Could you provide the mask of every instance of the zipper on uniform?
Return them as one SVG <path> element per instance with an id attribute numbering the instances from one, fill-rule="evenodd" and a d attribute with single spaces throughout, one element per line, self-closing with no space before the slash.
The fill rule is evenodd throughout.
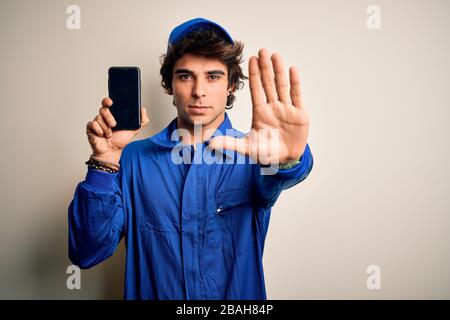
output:
<path id="1" fill-rule="evenodd" d="M 232 205 L 221 205 L 223 206 L 219 206 L 216 210 L 216 214 L 218 214 L 222 215 L 224 210 L 231 206 Z"/>
<path id="2" fill-rule="evenodd" d="M 227 204 L 219 206 L 216 210 L 216 214 L 220 214 L 222 215 L 224 210 L 234 206 L 234 204 Z"/>

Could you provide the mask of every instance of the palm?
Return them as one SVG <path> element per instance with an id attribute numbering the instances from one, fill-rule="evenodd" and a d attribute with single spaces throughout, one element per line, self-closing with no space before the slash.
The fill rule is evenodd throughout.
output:
<path id="1" fill-rule="evenodd" d="M 119 151 L 125 148 L 126 145 L 138 134 L 141 129 L 149 123 L 149 119 L 147 114 L 146 109 L 141 107 L 141 124 L 139 129 L 133 130 L 120 130 L 112 131 L 112 137 L 105 137 L 105 133 L 98 134 L 93 127 L 88 125 L 86 132 L 94 154 L 99 155 L 107 153 L 113 151 Z M 110 98 L 105 98 L 102 103 L 104 107 L 109 107 L 112 105 L 112 101 L 104 100 Z M 113 116 L 109 113 L 109 114 L 114 121 Z"/>
<path id="2" fill-rule="evenodd" d="M 109 138 L 101 137 L 96 136 L 94 133 L 88 133 L 89 140 L 92 141 L 91 145 L 93 146 L 93 150 L 95 154 L 102 154 L 111 151 L 122 150 L 138 132 L 138 130 L 119 130 L 117 131 L 113 131 L 113 135 Z"/>
<path id="3" fill-rule="evenodd" d="M 290 90 L 287 81 L 281 57 L 277 54 L 272 55 L 273 67 L 268 53 L 266 49 L 260 49 L 259 58 L 251 57 L 249 63 L 250 86 L 253 110 L 252 124 L 250 132 L 243 139 L 236 139 L 228 137 L 220 137 L 216 138 L 213 146 L 231 149 L 250 156 L 259 163 L 284 163 L 299 159 L 303 153 L 306 146 L 309 127 L 309 119 L 302 102 L 299 79 L 297 70 L 291 67 L 289 72 Z"/>

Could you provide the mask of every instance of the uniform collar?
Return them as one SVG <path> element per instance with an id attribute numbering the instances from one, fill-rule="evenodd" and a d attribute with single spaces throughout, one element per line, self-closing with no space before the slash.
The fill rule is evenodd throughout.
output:
<path id="1" fill-rule="evenodd" d="M 174 118 L 167 127 L 155 135 L 149 138 L 149 140 L 158 145 L 162 147 L 171 148 L 175 147 L 180 141 L 176 131 L 173 138 L 172 136 L 173 131 L 177 129 L 177 118 Z M 230 135 L 236 137 L 238 132 L 234 129 L 233 130 L 232 124 L 229 118 L 227 113 L 225 111 L 225 115 L 224 119 L 217 129 L 213 133 L 212 137 L 224 135 Z M 210 142 L 208 140 L 206 143 Z"/>

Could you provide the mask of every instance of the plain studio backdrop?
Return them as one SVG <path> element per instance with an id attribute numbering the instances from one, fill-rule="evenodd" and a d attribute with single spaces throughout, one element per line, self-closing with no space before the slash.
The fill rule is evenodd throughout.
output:
<path id="1" fill-rule="evenodd" d="M 70 264 L 67 252 L 67 209 L 78 183 L 84 180 L 90 149 L 85 132 L 86 123 L 98 113 L 101 99 L 107 95 L 107 71 L 110 66 L 137 65 L 142 69 L 142 104 L 147 108 L 151 122 L 135 139 L 144 139 L 163 129 L 176 115 L 171 97 L 164 94 L 160 84 L 159 57 L 166 49 L 168 36 L 173 27 L 189 19 L 202 16 L 222 24 L 235 39 L 245 42 L 243 70 L 248 74 L 248 58 L 263 47 L 282 55 L 286 67 L 298 65 L 305 105 L 311 119 L 309 142 L 314 158 L 314 168 L 306 181 L 282 193 L 273 210 L 264 253 L 264 265 L 268 299 L 379 299 L 450 299 L 450 265 L 449 128 L 450 26 L 448 1 L 350 1 L 105 1 L 34 1 L 0 0 L 0 142 L 2 149 L 0 191 L 1 214 L 0 229 L 0 298 L 81 299 L 122 298 L 124 275 L 124 242 L 120 245 L 115 255 L 100 265 L 81 272 L 81 289 L 68 290 L 66 283 Z M 235 127 L 247 133 L 251 123 L 251 100 L 247 80 L 229 114 Z M 71 15 L 70 4 L 80 8 L 80 29 L 71 29 L 66 25 Z"/>

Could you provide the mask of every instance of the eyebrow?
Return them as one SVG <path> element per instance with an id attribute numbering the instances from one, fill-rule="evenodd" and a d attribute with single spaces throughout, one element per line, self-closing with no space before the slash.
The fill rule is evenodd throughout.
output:
<path id="1" fill-rule="evenodd" d="M 175 72 L 175 74 L 185 73 L 188 74 L 193 74 L 195 73 L 191 70 L 187 69 L 177 69 Z M 210 75 L 214 74 L 218 74 L 225 75 L 225 73 L 221 70 L 211 70 L 204 73 Z"/>

